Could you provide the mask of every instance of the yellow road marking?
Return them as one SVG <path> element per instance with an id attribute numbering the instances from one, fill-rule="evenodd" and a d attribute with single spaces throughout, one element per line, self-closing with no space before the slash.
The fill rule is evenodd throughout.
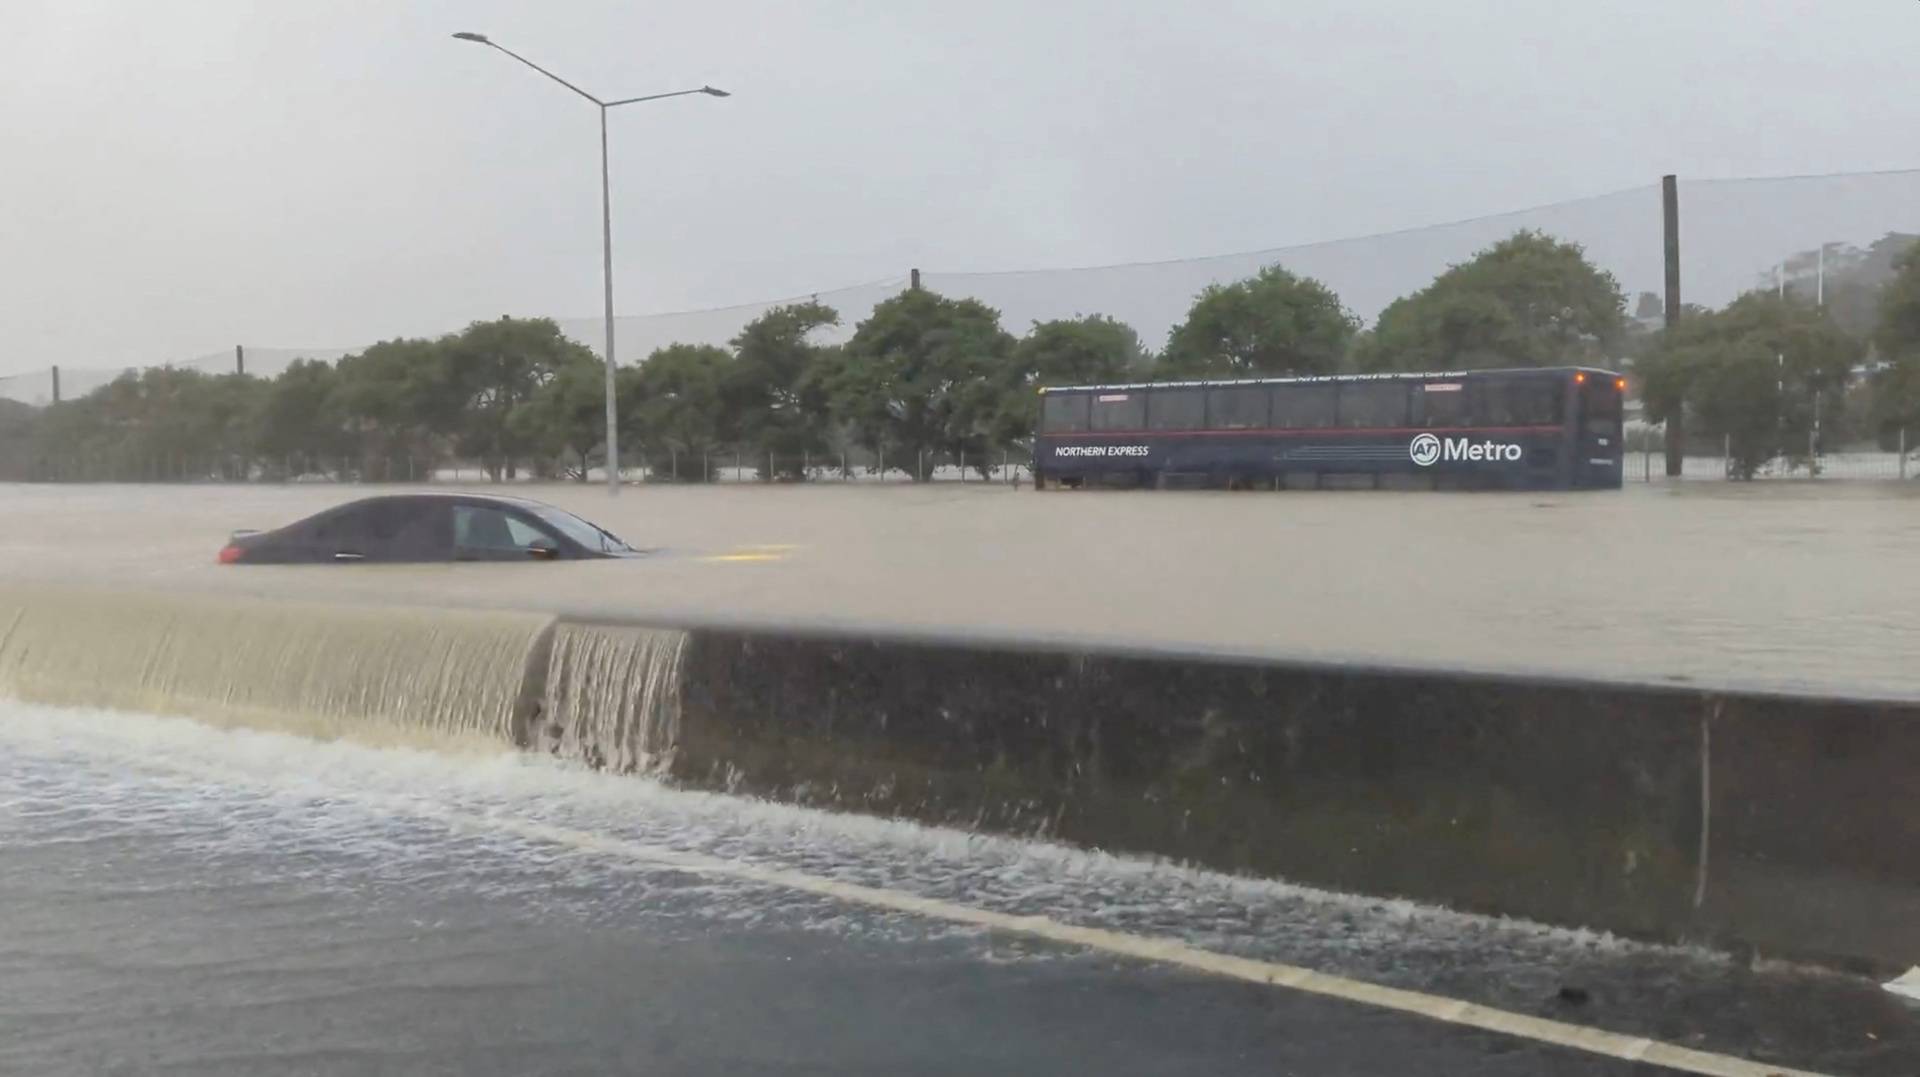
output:
<path id="1" fill-rule="evenodd" d="M 759 562 L 783 560 L 786 555 L 774 553 L 732 553 L 734 554 L 712 555 L 699 558 L 699 560 L 710 562 Z"/>

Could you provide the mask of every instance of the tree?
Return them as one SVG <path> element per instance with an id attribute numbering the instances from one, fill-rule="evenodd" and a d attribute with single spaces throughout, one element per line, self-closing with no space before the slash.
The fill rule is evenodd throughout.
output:
<path id="1" fill-rule="evenodd" d="M 1078 318 L 1036 322 L 1012 352 L 1012 370 L 1021 378 L 1021 388 L 1030 390 L 1042 385 L 1067 385 L 1125 381 L 1147 375 L 1152 360 L 1133 328 L 1105 315 L 1091 315 Z"/>
<path id="2" fill-rule="evenodd" d="M 507 422 L 516 442 L 527 446 L 541 460 L 564 460 L 562 472 L 580 482 L 587 481 L 592 455 L 598 449 L 604 459 L 605 437 L 605 365 L 590 354 L 561 365 L 549 380 L 535 389 L 528 399 L 513 408 Z"/>
<path id="3" fill-rule="evenodd" d="M 1920 236 L 1890 231 L 1863 249 L 1844 243 L 1832 242 L 1787 256 L 1776 269 L 1758 281 L 1756 290 L 1784 290 L 1787 294 L 1825 306 L 1837 324 L 1851 334 L 1864 339 L 1874 337 L 1882 289 L 1897 276 L 1901 257 L 1920 240 Z"/>
<path id="4" fill-rule="evenodd" d="M 433 458 L 435 442 L 454 438 L 464 420 L 462 390 L 451 380 L 446 354 L 449 338 L 430 340 L 414 338 L 383 341 L 338 361 L 324 413 L 337 424 L 341 434 L 310 445 L 302 455 L 322 456 L 346 466 L 340 458 L 353 455 L 364 469 L 376 460 L 383 462 L 376 474 L 384 476 L 392 471 L 391 461 L 399 456 Z M 305 376 L 317 382 L 318 376 L 310 372 Z"/>
<path id="5" fill-rule="evenodd" d="M 622 413 L 632 416 L 637 428 L 636 443 L 649 444 L 668 450 L 676 478 L 698 475 L 704 479 L 709 454 L 723 442 L 724 409 L 722 388 L 729 382 L 734 358 L 727 350 L 709 345 L 674 344 L 654 351 L 636 371 L 635 407 Z"/>
<path id="6" fill-rule="evenodd" d="M 1045 385 L 1080 385 L 1143 380 L 1151 374 L 1152 359 L 1132 328 L 1103 314 L 1039 322 L 1015 345 L 1003 375 L 1007 380 L 993 423 L 992 440 L 1004 445 L 1025 442 L 1034 432 L 1038 416 L 1038 387 Z"/>
<path id="7" fill-rule="evenodd" d="M 515 408 L 531 399 L 537 390 L 570 363 L 597 361 L 589 348 L 564 336 L 554 320 L 502 318 L 496 321 L 474 322 L 459 334 L 441 341 L 446 369 L 445 395 L 437 401 L 436 417 L 454 430 L 457 450 L 482 462 L 494 480 L 514 475 L 516 459 L 530 451 L 530 446 L 508 421 Z M 451 418 L 443 408 L 457 403 L 458 419 Z"/>
<path id="8" fill-rule="evenodd" d="M 8 481 L 23 481 L 40 477 L 37 441 L 40 433 L 39 426 L 46 409 L 11 399 L 0 398 L 0 477 Z"/>
<path id="9" fill-rule="evenodd" d="M 1777 456 L 1806 461 L 1817 408 L 1837 418 L 1850 372 L 1863 352 L 1862 344 L 1839 327 L 1825 310 L 1793 298 L 1758 292 L 1745 294 L 1722 311 L 1691 314 L 1642 364 L 1643 398 L 1649 420 L 1663 422 L 1685 415 L 1688 430 L 1726 438 L 1733 477 L 1751 478 L 1761 464 Z"/>
<path id="10" fill-rule="evenodd" d="M 911 289 L 877 305 L 844 348 L 822 354 L 814 382 L 824 392 L 835 417 L 847 425 L 856 441 L 902 466 L 917 463 L 920 453 L 973 454 L 983 464 L 1008 385 L 1003 371 L 1013 349 L 1013 339 L 999 327 L 998 312 L 973 299 L 949 299 L 926 290 Z M 916 480 L 928 477 L 915 465 Z"/>
<path id="11" fill-rule="evenodd" d="M 1908 247 L 1896 264 L 1896 274 L 1884 286 L 1879 296 L 1875 333 L 1875 339 L 1884 358 L 1895 362 L 1920 360 L 1920 243 Z"/>
<path id="12" fill-rule="evenodd" d="M 1254 277 L 1227 285 L 1210 285 L 1197 296 L 1185 320 L 1171 329 L 1161 368 L 1170 376 L 1205 377 L 1330 373 L 1340 366 L 1359 323 L 1341 304 L 1337 295 L 1315 279 L 1298 276 L 1275 264 L 1263 269 Z"/>
<path id="13" fill-rule="evenodd" d="M 297 359 L 273 380 L 259 399 L 251 421 L 256 449 L 265 456 L 270 470 L 293 472 L 293 458 L 299 455 L 303 466 L 310 466 L 313 459 L 338 460 L 352 449 L 340 412 L 337 368 L 323 361 Z"/>
<path id="14" fill-rule="evenodd" d="M 1624 334 L 1625 299 L 1614 277 L 1587 262 L 1581 246 L 1525 229 L 1444 272 L 1425 289 L 1395 301 L 1382 312 L 1366 347 L 1356 352 L 1356 362 L 1363 370 L 1427 370 L 1596 364 L 1607 361 Z"/>
<path id="15" fill-rule="evenodd" d="M 815 301 L 776 307 L 748 323 L 730 343 L 735 351 L 723 385 L 727 425 L 736 442 L 752 449 L 754 458 L 762 464 L 775 456 L 780 474 L 798 477 L 806 454 L 827 449 L 830 420 L 826 389 L 809 376 L 823 349 L 808 340 L 817 329 L 840 324 L 836 310 Z"/>
<path id="16" fill-rule="evenodd" d="M 1875 422 L 1879 429 L 1882 443 L 1897 442 L 1899 429 L 1920 434 L 1920 244 L 1910 245 L 1897 261 L 1895 276 L 1887 282 L 1879 295 L 1875 342 L 1887 365 L 1875 374 L 1874 391 Z"/>

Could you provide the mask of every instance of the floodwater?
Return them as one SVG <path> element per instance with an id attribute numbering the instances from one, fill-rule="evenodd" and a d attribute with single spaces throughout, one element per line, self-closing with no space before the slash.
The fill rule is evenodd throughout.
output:
<path id="1" fill-rule="evenodd" d="M 503 565 L 230 567 L 212 561 L 230 529 L 273 527 L 378 489 L 334 486 L 0 486 L 9 526 L 0 535 L 0 576 L 111 587 L 212 589 L 274 595 L 595 613 L 670 621 L 770 621 L 809 626 L 865 626 L 1022 639 L 1064 639 L 1241 654 L 1920 698 L 1920 484 L 1788 481 L 1634 486 L 1619 492 L 1500 494 L 1405 492 L 1036 492 L 997 486 L 632 486 L 613 499 L 600 487 L 553 485 L 513 489 L 563 505 L 660 554 L 641 562 Z"/>
<path id="2" fill-rule="evenodd" d="M 984 486 L 746 487 L 526 488 L 660 552 L 641 561 L 407 566 L 216 566 L 212 555 L 234 527 L 273 527 L 370 490 L 350 487 L 1 486 L 0 579 L 85 587 L 58 651 L 29 657 L 111 712 L 0 700 L 0 1012 L 0 1071 L 41 1073 L 1012 1072 L 1633 1072 L 1633 1068 L 1387 1014 L 843 904 L 748 877 L 713 877 L 673 866 L 691 855 L 979 908 L 1182 942 L 1787 1065 L 1880 1075 L 1920 1072 L 1920 1017 L 1869 980 L 998 838 L 686 792 L 508 751 L 493 731 L 505 704 L 480 676 L 436 686 L 403 671 L 438 664 L 397 648 L 359 669 L 434 715 L 435 749 L 317 740 L 157 716 L 70 673 L 213 698 L 228 660 L 273 672 L 291 653 L 331 654 L 333 622 L 302 631 L 296 605 L 221 602 L 249 644 L 202 649 L 206 664 L 132 674 L 84 648 L 102 617 L 133 617 L 135 592 L 186 592 L 348 602 L 368 632 L 431 621 L 414 645 L 521 653 L 534 611 L 594 612 L 652 621 L 772 621 L 1478 669 L 1527 670 L 1920 698 L 1917 499 L 1899 485 L 1689 484 L 1586 495 L 1057 493 Z M 664 647 L 675 634 L 632 633 L 634 663 Z M 556 646 L 554 671 L 606 640 Z M 560 677 L 548 689 L 578 695 L 597 679 Z M 476 612 L 395 612 L 389 603 Z"/>
<path id="3" fill-rule="evenodd" d="M 127 713 L 60 709 L 0 701 L 0 1067 L 0 1072 L 135 1074 L 1009 1072 L 1194 1073 L 1644 1073 L 1650 1070 L 1272 988 L 1207 979 L 1078 950 L 841 903 L 769 883 L 680 869 L 672 857 L 699 857 L 1193 944 L 1779 1064 L 1891 1077 L 1920 1067 L 1920 1022 L 1895 998 L 1856 978 L 1381 900 L 1352 897 L 1034 843 L 674 790 L 516 753 L 377 748 Z"/>

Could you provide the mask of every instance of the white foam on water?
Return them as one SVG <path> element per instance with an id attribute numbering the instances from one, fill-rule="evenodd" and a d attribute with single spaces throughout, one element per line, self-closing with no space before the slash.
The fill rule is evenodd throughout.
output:
<path id="1" fill-rule="evenodd" d="M 1697 949 L 1646 945 L 1599 933 L 1466 914 L 1405 901 L 1356 896 L 1045 843 L 670 788 L 651 779 L 594 772 L 576 764 L 507 751 L 458 755 L 210 726 L 179 718 L 0 701 L 0 750 L 51 775 L 65 768 L 90 772 L 73 796 L 112 795 L 99 787 L 116 773 L 165 778 L 179 795 L 208 798 L 239 828 L 249 812 L 295 813 L 326 840 L 359 845 L 350 851 L 371 862 L 388 852 L 380 822 L 456 812 L 560 826 L 661 848 L 794 871 L 849 884 L 891 889 L 1021 915 L 1043 915 L 1073 923 L 1176 938 L 1224 952 L 1284 958 L 1391 980 L 1428 976 L 1437 962 L 1458 972 L 1463 962 L 1502 976 L 1548 976 L 1571 961 L 1654 960 L 1704 970 L 1726 965 L 1724 956 Z M 515 838 L 508 856 L 571 860 Z M 359 819 L 357 825 L 317 825 L 345 811 Z"/>

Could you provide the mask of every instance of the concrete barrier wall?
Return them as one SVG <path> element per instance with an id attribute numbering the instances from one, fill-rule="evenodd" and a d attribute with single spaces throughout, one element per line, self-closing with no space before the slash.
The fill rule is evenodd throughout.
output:
<path id="1" fill-rule="evenodd" d="M 772 628 L 607 625 L 545 615 L 34 588 L 0 588 L 0 692 L 51 702 L 153 710 L 324 736 L 521 746 L 616 769 L 649 770 L 690 786 L 1061 841 L 1348 890 L 1670 940 L 1690 939 L 1881 970 L 1920 964 L 1920 801 L 1908 792 L 1920 770 L 1920 705 L 1146 653 L 1097 653 L 1068 646 L 797 632 Z"/>
<path id="2" fill-rule="evenodd" d="M 1320 885 L 1661 939 L 1702 941 L 1879 969 L 1920 962 L 1920 805 L 1902 794 L 1920 767 L 1920 706 L 1144 655 L 1079 654 L 1051 649 L 694 630 L 684 657 L 682 727 L 671 777 L 686 784 L 833 808 L 1048 838 Z"/>

